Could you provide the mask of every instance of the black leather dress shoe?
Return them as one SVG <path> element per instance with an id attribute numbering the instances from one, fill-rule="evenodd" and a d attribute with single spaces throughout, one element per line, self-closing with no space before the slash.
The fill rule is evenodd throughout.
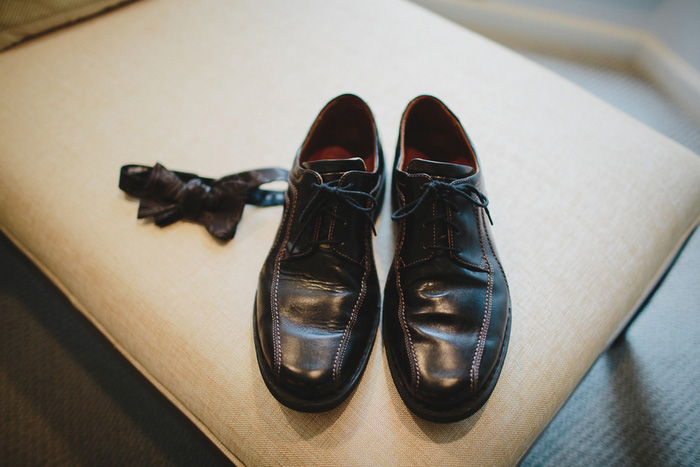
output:
<path id="1" fill-rule="evenodd" d="M 510 328 L 510 301 L 507 281 L 494 245 L 482 174 L 477 156 L 459 121 L 440 100 L 429 96 L 420 96 L 409 104 L 402 119 L 393 177 L 394 220 L 400 223 L 394 262 L 386 284 L 383 318 L 383 336 L 392 377 L 405 404 L 419 417 L 436 422 L 452 422 L 464 419 L 478 410 L 492 393 L 504 362 Z"/>
<path id="2" fill-rule="evenodd" d="M 384 193 L 384 162 L 373 117 L 367 105 L 358 96 L 342 95 L 329 102 L 319 115 L 297 155 L 290 173 L 283 218 L 273 246 L 260 274 L 254 316 L 254 335 L 258 362 L 264 380 L 270 391 L 281 403 L 295 410 L 310 412 L 329 410 L 340 404 L 352 391 L 365 368 L 378 327 L 380 296 L 371 238 Z"/>

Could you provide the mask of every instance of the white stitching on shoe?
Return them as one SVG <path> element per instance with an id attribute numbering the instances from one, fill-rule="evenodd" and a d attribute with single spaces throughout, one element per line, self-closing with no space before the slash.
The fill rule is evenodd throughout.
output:
<path id="1" fill-rule="evenodd" d="M 286 245 L 289 239 L 291 227 L 295 212 L 296 206 L 297 191 L 293 183 L 290 182 L 289 187 L 292 194 L 291 206 L 285 236 L 283 241 L 279 248 L 275 261 L 273 275 L 272 298 L 273 332 L 273 341 L 274 345 L 273 360 L 274 370 L 279 378 L 281 370 L 281 339 L 279 306 L 278 302 L 279 278 L 280 264 L 286 250 Z"/>
<path id="2" fill-rule="evenodd" d="M 454 251 L 450 251 L 450 257 L 454 260 L 464 265 L 473 267 L 479 270 L 483 270 L 483 266 L 472 263 L 460 257 L 458 252 Z M 450 248 L 455 246 L 455 239 L 452 233 L 452 229 L 448 229 L 448 239 Z M 447 210 L 448 219 L 453 221 L 453 216 L 451 211 Z"/>
<path id="3" fill-rule="evenodd" d="M 341 251 L 334 245 L 331 247 L 334 252 L 343 257 L 357 264 L 362 264 L 364 260 L 358 260 Z M 332 238 L 335 224 L 336 223 L 335 219 L 331 221 L 331 225 L 329 235 L 329 240 Z M 333 212 L 337 214 L 337 206 L 335 206 Z"/>
<path id="4" fill-rule="evenodd" d="M 489 229 L 485 222 L 484 223 L 485 228 L 484 230 L 490 249 L 500 269 L 501 274 L 505 282 L 507 288 L 509 289 L 508 281 L 505 274 L 504 269 L 498 256 L 495 249 L 489 234 Z"/>
<path id="5" fill-rule="evenodd" d="M 332 250 L 341 256 L 357 264 L 362 264 L 362 260 L 358 260 L 342 252 L 333 244 L 331 247 Z M 328 239 L 330 240 L 333 236 L 334 229 L 336 222 L 335 217 L 331 222 Z M 339 184 L 342 185 L 345 181 L 348 175 L 347 171 L 345 174 L 343 174 L 339 180 Z M 333 210 L 334 214 L 337 214 L 338 208 L 336 204 Z"/>
<path id="6" fill-rule="evenodd" d="M 365 228 L 365 254 L 364 258 L 365 268 L 361 282 L 361 290 L 351 313 L 351 317 L 346 326 L 334 360 L 333 373 L 333 378 L 337 385 L 340 372 L 350 338 L 349 336 L 356 321 L 358 312 L 364 300 L 367 290 L 367 281 L 370 270 L 369 248 L 367 238 L 369 234 Z"/>
<path id="7" fill-rule="evenodd" d="M 292 252 L 288 252 L 287 257 L 290 258 L 294 257 L 295 258 L 301 257 L 306 255 L 312 251 L 314 246 L 312 242 L 307 248 L 307 249 L 301 252 L 295 254 Z M 313 239 L 317 239 L 320 231 L 320 227 L 321 219 L 318 219 L 315 224 L 314 232 L 313 235 Z"/>
<path id="8" fill-rule="evenodd" d="M 483 257 L 485 259 L 488 270 L 488 281 L 484 315 L 475 352 L 470 371 L 470 385 L 473 393 L 478 382 L 478 374 L 487 336 L 490 320 L 492 305 L 493 281 L 493 270 L 486 254 L 484 247 L 482 235 L 482 223 L 485 227 L 482 210 L 474 206 L 476 216 L 477 214 L 479 239 Z"/>
<path id="9" fill-rule="evenodd" d="M 399 297 L 399 315 L 401 319 L 401 323 L 405 341 L 406 348 L 411 351 L 410 354 L 413 365 L 411 367 L 412 379 L 415 381 L 414 386 L 414 392 L 417 392 L 420 382 L 420 373 L 414 347 L 407 324 L 405 314 L 405 304 L 403 292 L 401 286 L 399 267 L 399 263 L 402 262 L 400 255 L 401 250 L 403 246 L 406 227 L 406 220 L 401 220 L 401 236 L 396 248 L 394 266 L 396 277 L 396 286 Z M 405 196 L 399 191 L 399 195 L 403 204 L 405 204 Z"/>
<path id="10" fill-rule="evenodd" d="M 428 261 L 434 258 L 435 254 L 434 250 L 429 253 L 426 257 L 419 258 L 409 263 L 403 263 L 403 267 L 408 267 Z M 421 179 L 430 180 L 430 178 L 420 174 L 407 174 L 409 178 L 416 178 Z M 436 244 L 437 238 L 436 231 L 436 227 L 433 223 L 433 244 Z M 435 208 L 435 202 L 432 205 L 432 211 L 433 217 L 436 213 Z M 402 193 L 399 192 L 403 203 L 405 204 L 405 198 Z M 402 229 L 402 235 L 405 233 Z"/>

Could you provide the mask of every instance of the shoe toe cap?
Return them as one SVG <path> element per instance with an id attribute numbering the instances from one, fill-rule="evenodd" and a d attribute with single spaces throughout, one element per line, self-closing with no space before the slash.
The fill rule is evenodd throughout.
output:
<path id="1" fill-rule="evenodd" d="M 439 370 L 435 368 L 429 369 L 424 368 L 421 372 L 414 392 L 416 400 L 421 404 L 438 410 L 445 409 L 461 405 L 469 401 L 472 397 L 474 393 L 471 386 L 468 371 L 449 371 Z"/>
<path id="2" fill-rule="evenodd" d="M 440 346 L 431 346 L 424 342 L 423 348 L 417 348 L 417 375 L 413 382 L 412 388 L 413 398 L 421 405 L 437 412 L 460 411 L 480 406 L 484 395 L 492 385 L 492 377 L 498 367 L 499 353 L 496 349 L 498 342 L 491 342 L 487 346 L 488 352 L 476 345 L 465 345 L 459 345 L 455 344 L 446 349 L 443 341 Z M 441 351 L 434 350 L 429 349 L 433 347 L 439 347 Z"/>
<path id="3" fill-rule="evenodd" d="M 314 401 L 319 401 L 328 398 L 333 397 L 338 390 L 338 386 L 334 377 L 333 364 L 326 358 L 315 359 L 307 357 L 296 359 L 283 357 L 279 369 L 277 381 L 281 389 L 290 394 L 303 400 Z"/>

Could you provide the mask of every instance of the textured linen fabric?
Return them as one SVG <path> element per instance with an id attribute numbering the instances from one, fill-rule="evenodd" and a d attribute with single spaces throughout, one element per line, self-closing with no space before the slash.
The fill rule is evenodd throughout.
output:
<path id="1" fill-rule="evenodd" d="M 50 30 L 97 14 L 132 0 L 3 0 L 0 4 L 0 51 L 26 39 Z"/>
<path id="2" fill-rule="evenodd" d="M 233 460 L 247 465 L 372 464 L 493 465 L 515 463 L 544 428 L 609 341 L 636 308 L 700 216 L 700 161 L 689 151 L 522 57 L 413 5 L 395 0 L 298 2 L 146 0 L 0 53 L 0 226 L 135 365 Z M 480 154 L 495 223 L 494 234 L 510 283 L 513 302 L 513 326 L 508 354 L 498 386 L 484 409 L 464 422 L 442 426 L 425 422 L 409 414 L 393 386 L 379 337 L 358 390 L 339 408 L 323 414 L 301 414 L 282 407 L 268 392 L 258 371 L 252 339 L 252 308 L 259 269 L 272 242 L 282 209 L 247 207 L 234 241 L 218 244 L 197 224 L 182 222 L 164 229 L 135 219 L 137 203 L 117 190 L 117 178 L 121 164 L 162 162 L 166 167 L 213 176 L 269 165 L 288 167 L 311 122 L 325 102 L 344 91 L 365 97 L 375 113 L 387 154 L 392 154 L 402 109 L 413 96 L 426 92 L 441 97 L 461 119 Z M 378 224 L 376 251 L 380 278 L 385 278 L 395 246 L 388 202 Z"/>

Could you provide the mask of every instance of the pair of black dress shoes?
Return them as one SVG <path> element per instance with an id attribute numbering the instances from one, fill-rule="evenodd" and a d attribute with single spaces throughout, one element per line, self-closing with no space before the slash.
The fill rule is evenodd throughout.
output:
<path id="1" fill-rule="evenodd" d="M 510 301 L 508 287 L 489 226 L 491 222 L 479 160 L 459 121 L 440 100 L 430 96 L 419 96 L 408 105 L 402 118 L 392 180 L 393 220 L 399 223 L 394 261 L 386 283 L 383 311 L 383 338 L 392 377 L 405 404 L 418 416 L 434 422 L 455 422 L 475 413 L 491 395 L 505 359 L 510 325 Z M 342 95 L 329 102 L 319 115 L 296 156 L 290 173 L 283 217 L 274 244 L 260 274 L 254 314 L 254 337 L 259 367 L 267 387 L 282 404 L 303 412 L 327 411 L 339 405 L 353 391 L 367 363 L 379 323 L 380 293 L 372 246 L 375 220 L 381 208 L 385 186 L 384 163 L 376 126 L 370 108 L 356 95 Z"/>

